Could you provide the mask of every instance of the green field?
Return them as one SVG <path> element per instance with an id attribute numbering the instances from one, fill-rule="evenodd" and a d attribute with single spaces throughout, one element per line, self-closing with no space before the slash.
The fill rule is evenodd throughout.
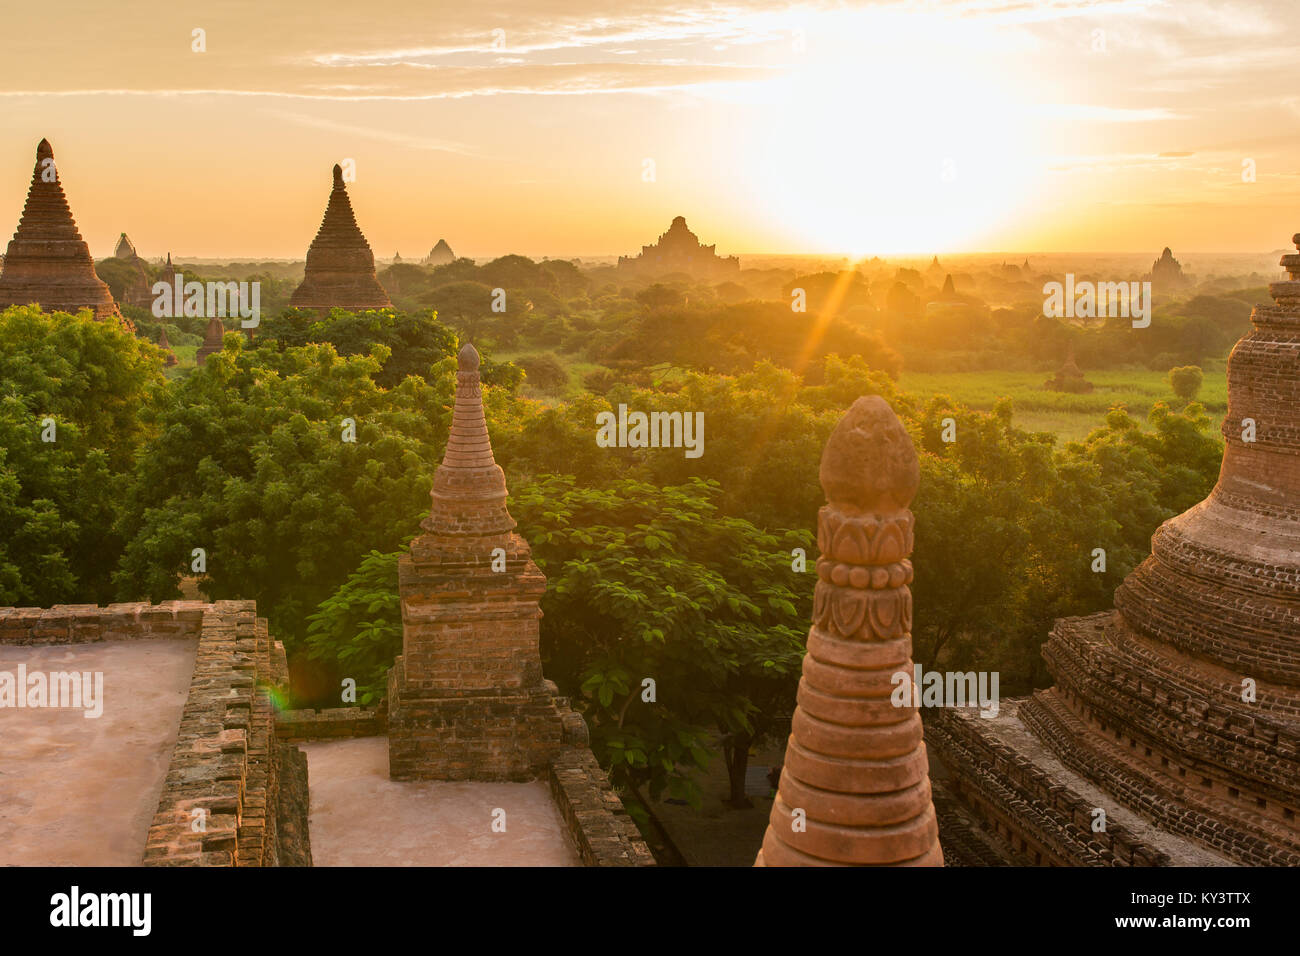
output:
<path id="1" fill-rule="evenodd" d="M 990 410 L 1001 397 L 1012 399 L 1016 425 L 1027 430 L 1053 432 L 1064 441 L 1082 439 L 1093 429 L 1101 425 L 1108 410 L 1115 405 L 1126 405 L 1132 415 L 1144 421 L 1154 402 L 1165 401 L 1175 408 L 1181 405 L 1168 383 L 1167 373 L 1139 369 L 1119 371 L 1087 371 L 1085 376 L 1095 387 L 1093 392 L 1085 394 L 1054 392 L 1042 387 L 1048 373 L 1015 371 L 991 371 L 940 373 L 903 373 L 900 383 L 901 390 L 920 398 L 943 395 L 974 408 Z M 1213 416 L 1225 414 L 1227 405 L 1227 387 L 1225 369 L 1212 367 L 1205 370 L 1205 379 L 1197 398 Z"/>
<path id="2" fill-rule="evenodd" d="M 923 401 L 940 394 L 973 408 L 990 411 L 998 400 L 1008 396 L 1013 403 L 1015 425 L 1026 430 L 1052 432 L 1062 441 L 1081 440 L 1102 424 L 1109 409 L 1122 404 L 1143 423 L 1153 404 L 1163 400 L 1176 409 L 1182 405 L 1168 384 L 1168 373 L 1144 369 L 1087 371 L 1084 377 L 1095 386 L 1091 393 L 1077 394 L 1051 391 L 1042 386 L 1050 376 L 1048 372 L 1004 371 L 983 371 L 942 373 L 904 372 L 899 383 L 900 390 Z M 566 389 L 542 391 L 525 384 L 523 394 L 553 405 L 581 393 L 583 376 L 601 367 L 558 351 L 554 352 L 569 372 L 570 380 Z M 1212 417 L 1225 415 L 1227 404 L 1226 372 L 1222 361 L 1205 368 L 1205 379 L 1196 400 L 1205 406 Z M 496 361 L 515 361 L 541 350 L 503 350 L 492 355 Z"/>

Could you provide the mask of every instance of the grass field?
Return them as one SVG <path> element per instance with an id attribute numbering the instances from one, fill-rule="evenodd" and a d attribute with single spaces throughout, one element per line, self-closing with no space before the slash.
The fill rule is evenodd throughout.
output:
<path id="1" fill-rule="evenodd" d="M 1042 386 L 1049 372 L 989 371 L 938 373 L 904 372 L 899 383 L 900 390 L 922 400 L 941 394 L 975 409 L 990 410 L 1001 397 L 1009 397 L 1013 404 L 1015 425 L 1026 430 L 1052 432 L 1062 441 L 1081 440 L 1102 424 L 1108 410 L 1122 404 L 1143 423 L 1155 402 L 1164 401 L 1176 408 L 1182 404 L 1169 386 L 1167 373 L 1141 369 L 1125 370 L 1096 370 L 1084 372 L 1086 379 L 1094 385 L 1094 391 L 1082 395 L 1051 391 Z M 583 376 L 601 366 L 555 351 L 569 374 L 568 387 L 558 391 L 543 391 L 526 386 L 523 393 L 551 405 L 581 393 Z M 1213 416 L 1226 414 L 1227 387 L 1224 363 L 1218 362 L 1205 368 L 1205 378 L 1197 398 Z M 501 350 L 492 356 L 497 361 L 517 360 L 540 350 Z"/>
<path id="2" fill-rule="evenodd" d="M 903 373 L 900 383 L 901 390 L 923 399 L 943 394 L 973 408 L 990 410 L 1001 397 L 1012 399 L 1015 425 L 1027 430 L 1052 432 L 1065 441 L 1085 438 L 1090 431 L 1103 423 L 1107 410 L 1116 405 L 1125 405 L 1134 416 L 1144 421 L 1152 405 L 1162 400 L 1177 408 L 1181 404 L 1169 386 L 1166 373 L 1143 370 L 1089 371 L 1084 375 L 1095 387 L 1093 392 L 1085 394 L 1060 393 L 1044 389 L 1042 384 L 1049 376 L 1043 372 L 993 371 L 946 373 Z M 1205 370 L 1205 379 L 1197 398 L 1213 416 L 1226 413 L 1227 387 L 1225 369 L 1212 367 Z"/>

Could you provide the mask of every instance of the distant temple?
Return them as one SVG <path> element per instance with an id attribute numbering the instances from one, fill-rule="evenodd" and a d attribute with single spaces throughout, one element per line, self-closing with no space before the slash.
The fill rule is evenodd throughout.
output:
<path id="1" fill-rule="evenodd" d="M 1094 385 L 1086 380 L 1076 361 L 1074 344 L 1072 340 L 1067 347 L 1067 354 L 1064 362 L 1053 378 L 1047 380 L 1043 387 L 1049 390 L 1076 393 L 1088 393 L 1094 390 Z"/>
<path id="2" fill-rule="evenodd" d="M 196 353 L 196 365 L 203 366 L 210 355 L 220 352 L 223 348 L 225 328 L 221 318 L 214 316 L 209 318 L 205 333 L 204 341 Z"/>
<path id="3" fill-rule="evenodd" d="M 1222 426 L 1225 447 L 1219 480 L 1207 499 L 1161 525 L 1152 536 L 1151 555 L 1118 586 L 1112 611 L 1058 620 L 1041 651 L 1056 684 L 1027 698 L 1003 700 L 998 716 L 988 720 L 966 708 L 937 709 L 926 725 L 925 739 L 949 770 L 952 797 L 935 792 L 945 856 L 958 861 L 1054 865 L 1300 865 L 1300 559 L 1300 253 L 1281 257 L 1290 279 L 1268 286 L 1274 302 L 1254 307 L 1251 331 L 1235 345 L 1228 362 L 1228 412 Z"/>
<path id="4" fill-rule="evenodd" d="M 150 310 L 153 302 L 152 284 L 146 271 L 144 261 L 138 254 L 136 248 L 125 232 L 122 232 L 114 251 L 114 258 L 127 260 L 134 266 L 135 272 L 123 291 L 122 300 L 123 304 Z"/>
<path id="5" fill-rule="evenodd" d="M 132 260 L 139 258 L 135 247 L 125 232 L 122 232 L 115 248 L 114 255 L 115 258 Z"/>
<path id="6" fill-rule="evenodd" d="M 653 245 L 642 247 L 642 252 L 637 257 L 619 257 L 618 269 L 650 274 L 686 273 L 698 278 L 713 278 L 729 275 L 739 271 L 739 259 L 734 256 L 724 258 L 716 254 L 714 245 L 704 246 L 687 226 L 684 217 L 678 216 L 673 219 L 668 231 Z"/>
<path id="7" fill-rule="evenodd" d="M 361 310 L 390 308 L 392 304 L 388 295 L 377 280 L 373 253 L 358 226 L 345 188 L 341 167 L 333 166 L 333 185 L 321 226 L 307 253 L 304 279 L 290 298 L 290 307 L 328 310 L 335 307 L 356 311 Z"/>
<path id="8" fill-rule="evenodd" d="M 1159 258 L 1153 263 L 1150 275 L 1151 280 L 1154 285 L 1169 288 L 1178 288 L 1187 284 L 1189 280 L 1184 274 L 1180 263 L 1173 256 L 1170 248 L 1166 247 Z"/>
<path id="9" fill-rule="evenodd" d="M 108 286 L 98 277 L 87 245 L 81 236 L 64 194 L 50 144 L 44 139 L 39 143 L 32 180 L 21 220 L 9 245 L 0 276 L 0 309 L 13 305 L 38 304 L 45 312 L 62 311 L 74 313 L 90 308 L 98 320 L 112 319 L 131 325 L 121 315 Z"/>
<path id="10" fill-rule="evenodd" d="M 164 322 L 158 343 L 158 347 L 164 351 L 164 366 L 171 367 L 178 364 L 178 360 L 171 348 Z"/>
<path id="11" fill-rule="evenodd" d="M 437 243 L 425 258 L 423 264 L 431 266 L 438 266 L 448 264 L 455 260 L 455 255 L 445 239 L 439 239 Z"/>

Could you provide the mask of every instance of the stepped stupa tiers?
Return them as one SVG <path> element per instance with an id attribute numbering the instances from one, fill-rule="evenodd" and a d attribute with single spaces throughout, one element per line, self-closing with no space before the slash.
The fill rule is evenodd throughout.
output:
<path id="1" fill-rule="evenodd" d="M 307 253 L 304 279 L 290 299 L 291 307 L 327 310 L 335 307 L 354 311 L 392 307 L 389 296 L 377 280 L 373 253 L 357 224 L 344 182 L 341 167 L 333 166 L 333 185 L 321 226 Z"/>
<path id="2" fill-rule="evenodd" d="M 35 167 L 22 217 L 8 247 L 0 277 L 0 308 L 37 303 L 45 312 L 92 310 L 96 318 L 123 321 L 108 286 L 97 275 L 87 245 L 81 237 L 65 196 L 50 143 L 43 139 L 38 146 Z"/>
<path id="3" fill-rule="evenodd" d="M 1114 611 L 1058 621 L 1042 651 L 1057 684 L 1022 701 L 1006 701 L 996 720 L 941 711 L 926 733 L 952 774 L 958 796 L 1019 862 L 1144 865 L 1193 864 L 1300 865 L 1300 482 L 1300 253 L 1281 257 L 1290 279 L 1268 286 L 1275 304 L 1254 307 L 1251 330 L 1235 347 L 1228 361 L 1228 412 L 1222 427 L 1225 449 L 1219 481 L 1207 499 L 1162 525 L 1152 537 L 1152 554 L 1116 589 Z M 1098 810 L 1105 812 L 1105 830 L 1097 831 Z"/>
<path id="4" fill-rule="evenodd" d="M 566 747 L 586 747 L 587 725 L 543 675 L 539 649 L 540 600 L 547 583 L 506 507 L 507 490 L 503 471 L 493 458 L 482 404 L 478 353 L 467 343 L 459 353 L 455 405 L 445 458 L 434 474 L 431 511 L 421 525 L 423 531 L 398 564 L 403 623 L 403 652 L 388 675 L 390 777 L 394 779 L 519 780 L 541 776 Z"/>
<path id="5" fill-rule="evenodd" d="M 913 706 L 895 706 L 896 673 L 912 682 L 911 603 L 913 516 L 908 507 L 919 484 L 919 461 L 907 432 L 884 400 L 875 395 L 858 399 L 833 431 L 821 460 L 820 479 L 828 501 L 817 517 L 819 552 L 813 618 L 778 792 L 756 866 L 849 865 L 943 865 L 919 711 Z"/>
<path id="6" fill-rule="evenodd" d="M 688 227 L 683 216 L 677 216 L 672 220 L 669 230 L 660 236 L 655 244 L 642 247 L 642 252 L 637 257 L 620 257 L 617 264 L 620 270 L 650 276 L 680 272 L 701 278 L 726 277 L 739 271 L 739 260 L 735 256 L 723 258 L 715 253 L 716 245 L 703 246 Z"/>
<path id="7" fill-rule="evenodd" d="M 455 260 L 455 256 L 449 245 L 445 239 L 440 239 L 423 261 L 425 265 L 434 266 L 438 266 L 448 264 Z"/>

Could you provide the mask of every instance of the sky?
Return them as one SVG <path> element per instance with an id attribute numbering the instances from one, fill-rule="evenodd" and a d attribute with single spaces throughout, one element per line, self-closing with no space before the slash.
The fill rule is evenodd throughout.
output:
<path id="1" fill-rule="evenodd" d="M 1300 227 L 1300 88 L 1293 82 L 1300 26 L 1295 0 L 975 0 L 837 3 L 575 0 L 314 2 L 96 3 L 13 4 L 0 39 L 0 235 L 18 221 L 40 138 L 50 138 L 72 209 L 94 255 L 107 255 L 124 230 L 144 256 L 301 258 L 320 224 L 334 163 L 351 159 L 353 209 L 377 256 L 418 259 L 443 237 L 459 255 L 634 255 L 680 215 L 717 252 L 888 255 L 957 252 L 1258 252 L 1282 247 Z"/>

